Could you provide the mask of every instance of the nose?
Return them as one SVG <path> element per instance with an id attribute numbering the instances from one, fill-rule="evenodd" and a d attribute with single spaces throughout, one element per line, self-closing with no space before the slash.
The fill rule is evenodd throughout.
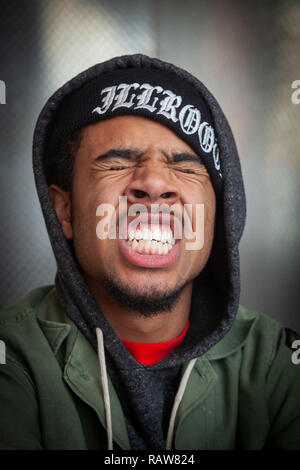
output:
<path id="1" fill-rule="evenodd" d="M 137 174 L 125 189 L 125 194 L 129 203 L 134 204 L 134 203 L 153 204 L 163 204 L 173 205 L 180 197 L 180 190 L 173 182 L 172 183 L 164 172 L 169 170 L 161 170 L 148 167 L 143 169 L 142 173 Z"/>

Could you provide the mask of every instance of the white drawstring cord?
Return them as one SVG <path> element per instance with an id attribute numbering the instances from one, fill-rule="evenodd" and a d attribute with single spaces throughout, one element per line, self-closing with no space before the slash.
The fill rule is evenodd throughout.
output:
<path id="1" fill-rule="evenodd" d="M 107 373 L 106 366 L 103 335 L 101 328 L 96 328 L 97 341 L 98 347 L 98 356 L 100 364 L 101 378 L 103 393 L 105 410 L 106 422 L 107 433 L 108 445 L 108 450 L 113 450 L 112 428 L 111 413 L 110 398 L 109 393 Z"/>
<path id="2" fill-rule="evenodd" d="M 186 388 L 188 380 L 197 358 L 193 358 L 189 363 L 186 369 L 182 378 L 175 398 L 174 403 L 171 414 L 167 438 L 166 446 L 166 450 L 171 450 L 174 431 L 176 414 Z"/>
<path id="3" fill-rule="evenodd" d="M 112 430 L 111 411 L 109 391 L 108 386 L 108 382 L 105 358 L 104 343 L 102 330 L 100 328 L 96 328 L 97 341 L 98 347 L 98 356 L 100 364 L 101 378 L 103 393 L 105 410 L 106 422 L 108 445 L 108 450 L 113 450 Z M 186 388 L 188 380 L 197 358 L 193 358 L 189 363 L 183 375 L 175 399 L 171 414 L 166 445 L 166 450 L 171 450 L 174 431 L 176 414 Z"/>

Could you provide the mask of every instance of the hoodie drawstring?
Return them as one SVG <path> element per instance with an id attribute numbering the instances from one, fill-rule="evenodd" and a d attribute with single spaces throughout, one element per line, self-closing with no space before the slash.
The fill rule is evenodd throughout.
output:
<path id="1" fill-rule="evenodd" d="M 108 379 L 106 366 L 103 335 L 101 328 L 96 328 L 97 341 L 98 349 L 98 356 L 100 364 L 101 380 L 103 392 L 106 421 L 106 425 L 108 444 L 108 450 L 113 450 L 112 428 L 110 400 L 108 384 Z"/>
<path id="2" fill-rule="evenodd" d="M 103 334 L 101 328 L 96 328 L 96 332 L 98 348 L 98 355 L 100 366 L 101 380 L 103 392 L 106 421 L 107 438 L 108 442 L 108 450 L 113 450 L 112 428 L 111 413 L 110 397 L 109 395 L 108 380 L 105 357 Z M 197 358 L 193 358 L 189 363 L 181 379 L 177 393 L 174 402 L 170 418 L 170 421 L 167 435 L 166 450 L 171 450 L 174 433 L 176 415 L 187 385 L 189 377 L 191 373 Z"/>
<path id="3" fill-rule="evenodd" d="M 176 414 L 186 388 L 188 380 L 192 370 L 197 358 L 193 358 L 189 363 L 181 379 L 180 383 L 174 402 L 171 414 L 169 426 L 167 435 L 166 450 L 171 450 L 174 432 Z"/>

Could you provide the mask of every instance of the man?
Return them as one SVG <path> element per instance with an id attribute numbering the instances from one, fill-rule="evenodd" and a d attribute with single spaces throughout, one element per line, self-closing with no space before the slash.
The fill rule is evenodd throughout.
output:
<path id="1" fill-rule="evenodd" d="M 217 102 L 202 84 L 188 73 L 170 64 L 141 55 L 116 58 L 88 69 L 67 83 L 50 98 L 41 113 L 34 133 L 33 162 L 37 190 L 58 267 L 54 285 L 40 287 L 27 294 L 21 301 L 1 313 L 0 338 L 6 343 L 6 363 L 0 367 L 0 447 L 12 449 L 231 449 L 300 448 L 300 373 L 291 332 L 272 319 L 239 306 L 240 287 L 238 245 L 245 223 L 245 198 L 239 161 L 232 133 Z"/>

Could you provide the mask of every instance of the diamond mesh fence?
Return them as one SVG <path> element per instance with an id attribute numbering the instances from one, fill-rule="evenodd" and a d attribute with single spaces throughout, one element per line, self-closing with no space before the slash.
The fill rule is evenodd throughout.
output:
<path id="1" fill-rule="evenodd" d="M 55 262 L 35 191 L 31 160 L 32 134 L 37 117 L 47 98 L 63 83 L 89 66 L 118 55 L 140 52 L 172 62 L 190 71 L 206 84 L 221 104 L 234 132 L 241 158 L 248 203 L 248 214 L 246 228 L 241 244 L 242 291 L 241 300 L 244 305 L 267 313 L 293 328 L 300 330 L 300 319 L 298 315 L 299 295 L 299 151 L 300 105 L 292 102 L 292 82 L 300 79 L 300 4 L 298 0 L 248 1 L 229 0 L 225 2 L 150 0 L 25 0 L 0 0 L 0 79 L 6 84 L 6 104 L 0 104 L 0 199 L 1 203 L 0 260 L 1 275 L 0 308 L 10 304 L 32 288 L 54 282 Z"/>

